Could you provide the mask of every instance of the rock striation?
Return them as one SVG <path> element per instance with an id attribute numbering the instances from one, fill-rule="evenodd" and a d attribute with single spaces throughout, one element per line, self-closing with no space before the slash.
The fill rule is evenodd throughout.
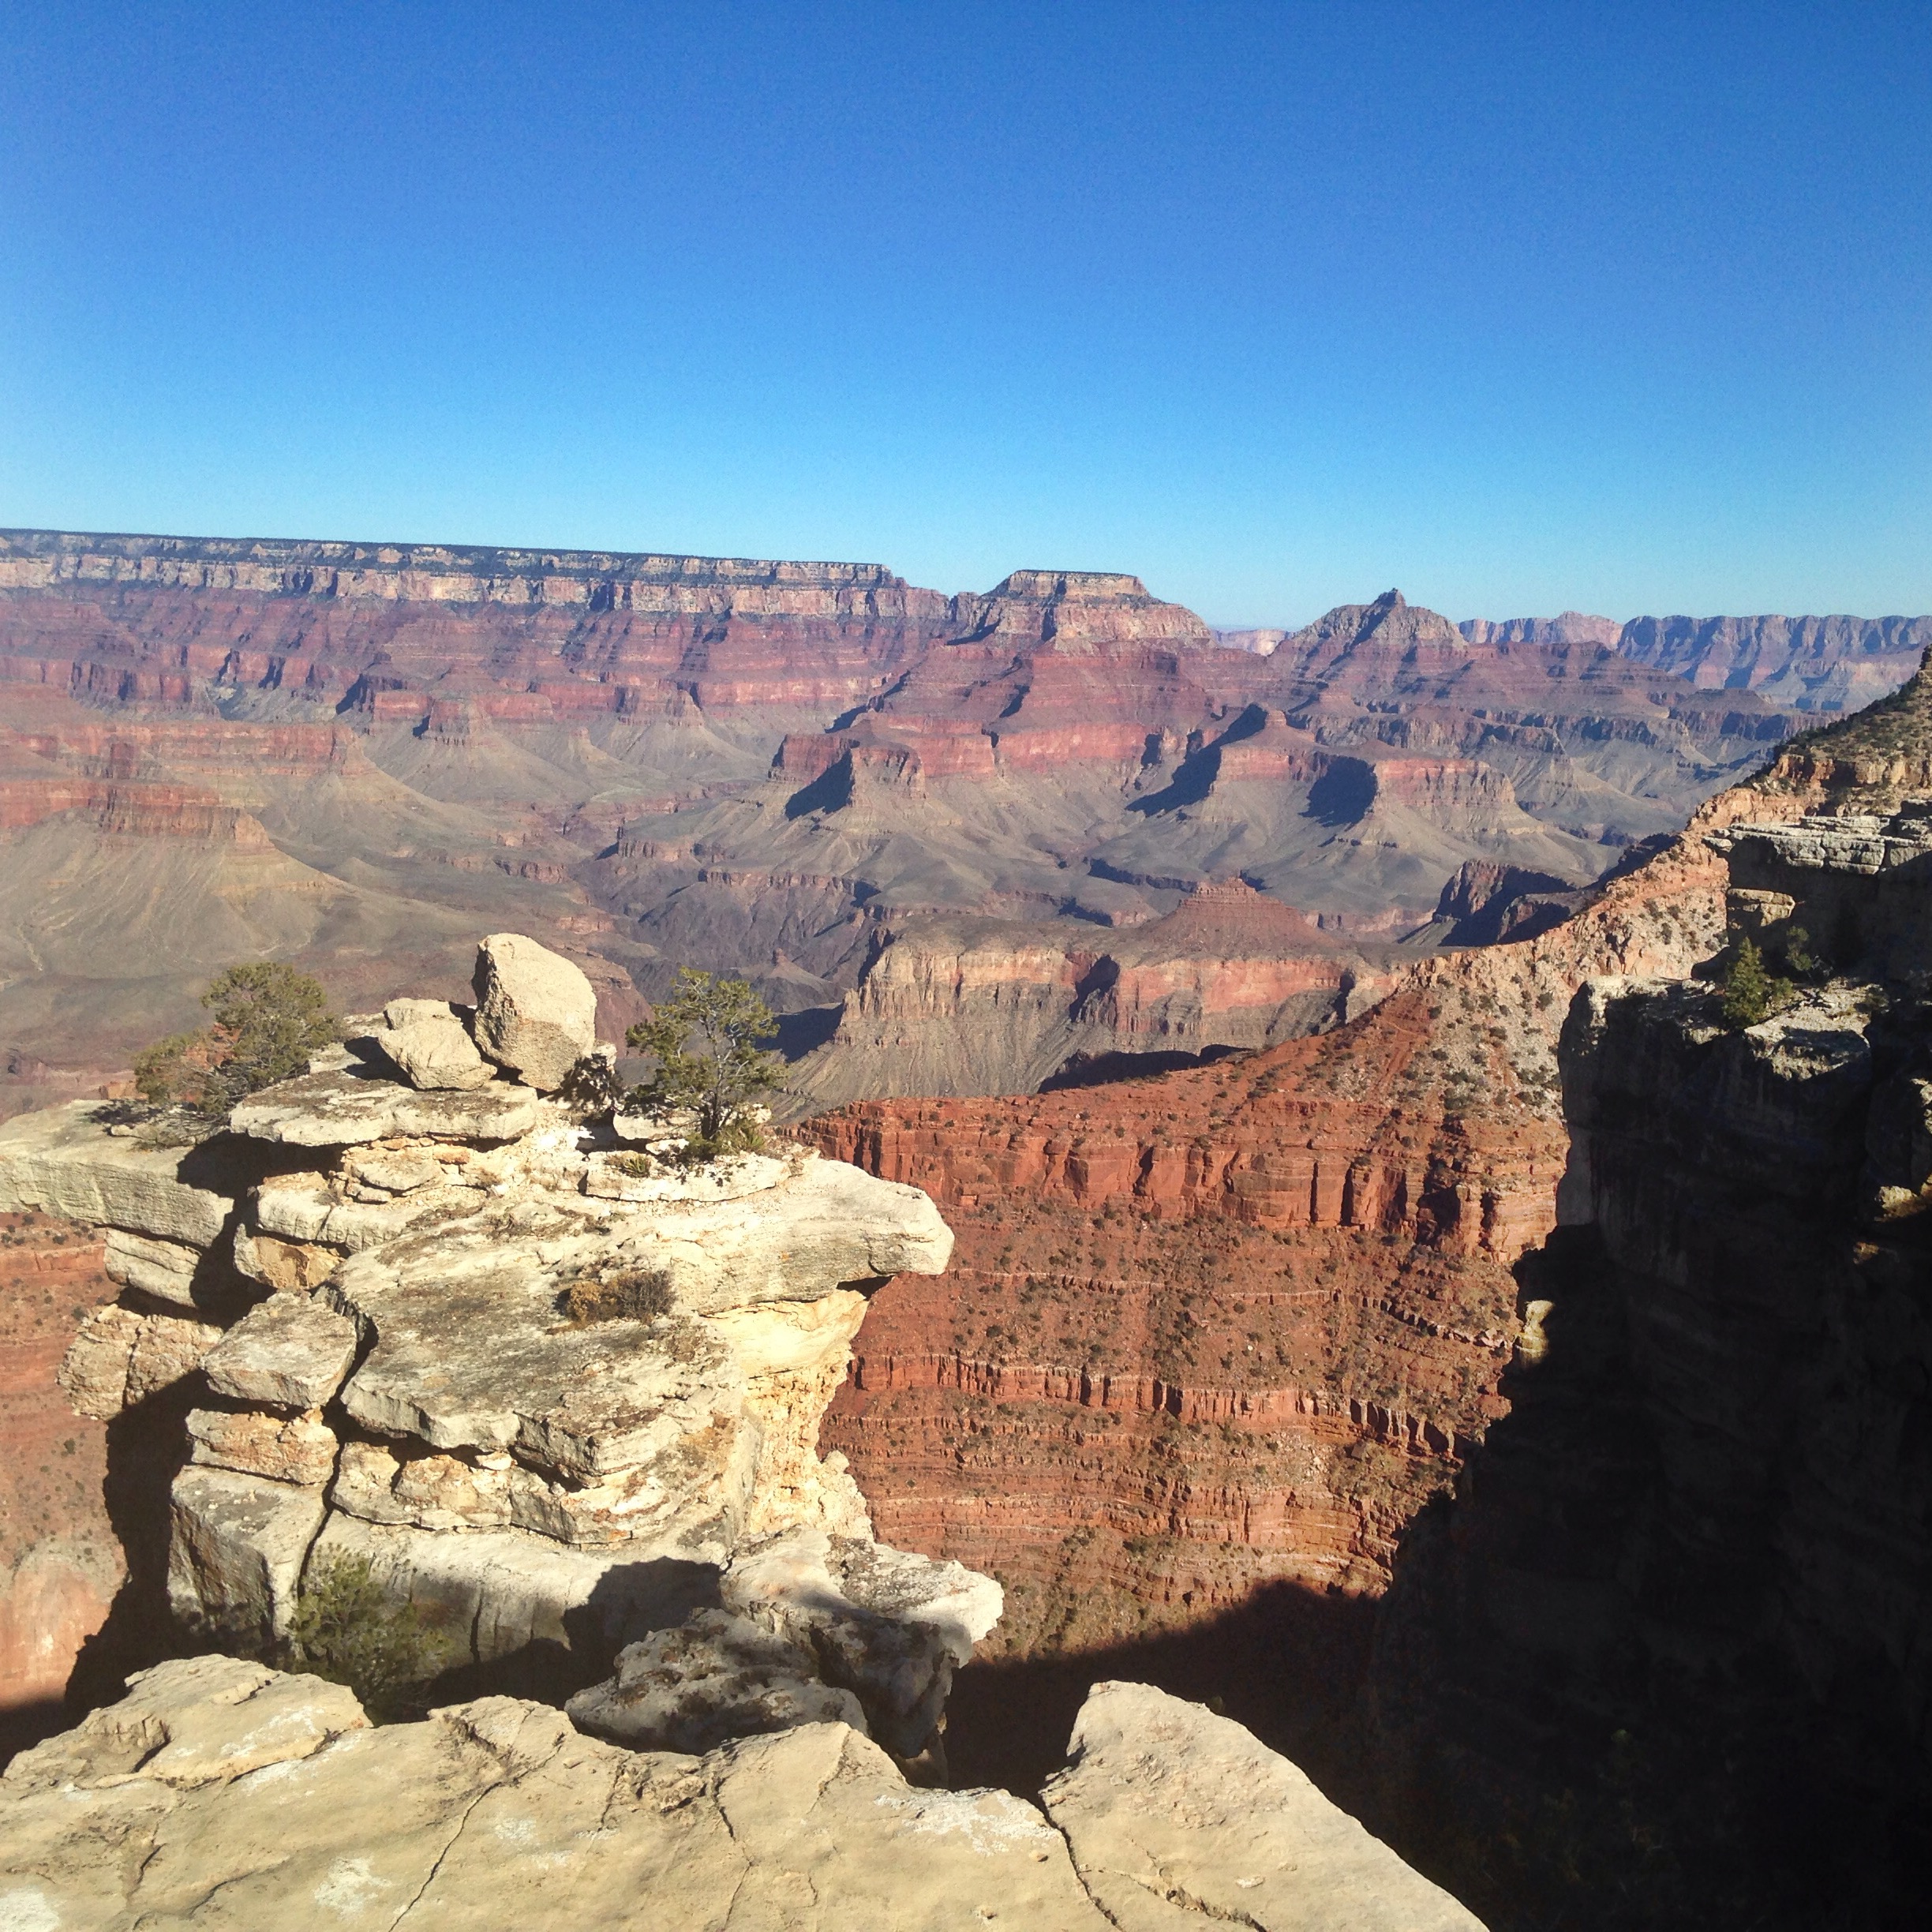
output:
<path id="1" fill-rule="evenodd" d="M 1605 1923 L 1884 1924 L 1910 1917 L 1932 1818 L 1932 1573 L 1923 1528 L 1932 1506 L 1932 1330 L 1925 1316 L 1932 1270 L 1932 1017 L 1925 1005 L 1922 807 L 1866 747 L 1925 716 L 1923 682 L 1885 719 L 1855 721 L 1778 762 L 1747 793 L 1718 802 L 1707 843 L 1728 862 L 1728 949 L 1748 938 L 1803 982 L 1758 1024 L 1728 1022 L 1714 977 L 1620 973 L 1583 985 L 1569 1011 L 1558 1052 L 1570 1150 L 1556 1230 L 1522 1262 L 1526 1327 L 1501 1391 L 1512 1406 L 1466 1467 L 1451 1507 L 1418 1523 L 1397 1561 L 1371 1679 L 1389 1811 L 1434 1825 L 1406 1840 L 1495 1910 L 1546 1920 L 1608 1896 L 1623 1901 Z"/>
<path id="2" fill-rule="evenodd" d="M 1698 680 L 1631 657 L 1567 620 L 1470 635 L 1395 594 L 1339 608 L 1261 654 L 1223 646 L 1195 617 L 1123 573 L 1017 571 L 988 592 L 942 597 L 875 566 L 565 552 L 12 532 L 0 544 L 0 1113 L 113 1085 L 139 1045 L 195 1022 L 200 983 L 237 957 L 277 957 L 321 972 L 343 1005 L 373 1003 L 399 973 L 440 999 L 463 1002 L 474 934 L 505 927 L 531 934 L 590 972 L 613 1039 L 684 963 L 750 975 L 777 1011 L 825 1013 L 857 988 L 880 940 L 924 920 L 1046 925 L 1080 953 L 1095 927 L 1158 923 L 1196 886 L 1237 878 L 1361 938 L 1423 927 L 1450 877 L 1472 860 L 1584 884 L 1631 842 L 1664 831 L 1832 698 L 1836 630 L 1798 681 Z M 822 1101 L 889 1088 L 893 1069 L 854 1017 Z M 1896 625 L 1840 696 L 1855 702 L 1897 661 Z M 1332 962 L 1305 944 L 1281 955 L 1325 981 Z M 988 1091 L 987 1072 L 948 1084 Z"/>
<path id="3" fill-rule="evenodd" d="M 1193 883 L 1171 914 L 1105 935 L 1089 927 L 937 919 L 918 919 L 880 934 L 856 987 L 844 998 L 830 1039 L 803 1059 L 788 1082 L 786 1106 L 795 1116 L 887 1090 L 897 1096 L 1030 1092 L 1052 1084 L 1085 1084 L 1320 1032 L 1359 1013 L 1391 988 L 1405 964 L 1390 946 L 1326 934 L 1292 908 L 1237 879 Z"/>
<path id="4" fill-rule="evenodd" d="M 561 1084 L 560 1039 L 578 1043 L 593 1000 L 578 970 L 518 935 L 496 935 L 481 949 L 473 1045 L 496 1062 L 485 1086 L 421 1088 L 403 1078 L 395 1035 L 461 1021 L 403 1001 L 298 1077 L 240 1103 L 225 1133 L 188 1150 L 152 1145 L 92 1103 L 21 1118 L 0 1130 L 0 1200 L 104 1225 L 123 1295 L 83 1324 L 61 1372 L 75 1406 L 105 1421 L 166 1391 L 184 1401 L 185 1463 L 173 1481 L 166 1593 L 175 1620 L 198 1638 L 263 1652 L 287 1638 L 302 1589 L 346 1559 L 425 1623 L 440 1667 L 567 1692 L 608 1671 L 620 1649 L 705 1612 L 728 1611 L 742 1640 L 781 1644 L 817 1690 L 796 1706 L 798 1722 L 837 1712 L 913 1759 L 934 1744 L 950 1677 L 1000 1615 L 998 1586 L 956 1564 L 882 1548 L 842 1459 L 820 1460 L 815 1436 L 871 1290 L 885 1277 L 943 1268 L 953 1237 L 927 1196 L 796 1148 L 686 1170 L 636 1151 L 526 1082 Z M 683 1646 L 693 1656 L 729 1634 L 709 1629 Z M 624 1704 L 635 1659 L 605 1701 Z"/>
<path id="5" fill-rule="evenodd" d="M 1551 1228 L 1566 1156 L 1554 1046 L 1578 985 L 1606 972 L 1686 973 L 1722 942 L 1724 869 L 1702 845 L 1683 844 L 1610 882 L 1568 921 L 1533 938 L 1427 958 L 1380 1005 L 1332 1031 L 1208 1066 L 1024 1099 L 867 1101 L 822 1116 L 803 1129 L 826 1152 L 931 1193 L 960 1237 L 947 1274 L 892 1283 L 871 1303 L 824 1440 L 848 1455 L 888 1538 L 998 1575 L 1009 1594 L 998 1642 L 1023 1654 L 1117 1642 L 1229 1612 L 1272 1584 L 1370 1598 L 1383 1589 L 1402 1531 L 1504 1410 L 1496 1393 L 1518 1325 L 1516 1264 Z"/>
<path id="6" fill-rule="evenodd" d="M 1044 1932 L 1159 1931 L 1215 1915 L 1275 1932 L 1481 1932 L 1480 1923 L 1234 1725 L 1137 1685 L 1100 1686 L 1074 1734 L 1074 1765 L 1040 1808 L 1001 1791 L 918 1789 L 847 1717 L 829 1716 L 709 1749 L 629 1750 L 580 1733 L 555 1709 L 501 1695 L 453 1705 L 421 1721 L 373 1728 L 343 1688 L 212 1656 L 167 1663 L 136 1679 L 125 1698 L 17 1759 L 0 1780 L 0 1900 L 19 1926 L 125 1928 L 189 1915 L 212 1928 L 357 1923 L 504 1929 L 541 1923 L 631 1927 L 782 1925 L 807 1932 L 918 1932 L 998 1922 Z"/>

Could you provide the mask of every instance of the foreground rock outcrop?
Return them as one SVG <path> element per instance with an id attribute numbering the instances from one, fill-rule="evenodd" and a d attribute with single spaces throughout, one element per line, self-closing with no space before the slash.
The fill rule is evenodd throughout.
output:
<path id="1" fill-rule="evenodd" d="M 167 1664 L 138 1679 L 125 1699 L 17 1759 L 0 1782 L 0 1908 L 13 1926 L 104 1931 L 185 1920 L 212 1927 L 395 1926 L 798 1928 L 799 1932 L 912 1932 L 1001 1923 L 1039 1932 L 1159 1932 L 1219 1918 L 1274 1932 L 1481 1932 L 1478 1920 L 1402 1862 L 1237 1726 L 1139 1685 L 1098 1686 L 1073 1738 L 1073 1764 L 1038 1808 L 1003 1792 L 913 1788 L 884 1752 L 846 1721 L 815 1721 L 698 1755 L 626 1750 L 580 1734 L 553 1708 L 500 1695 L 437 1710 L 427 1721 L 374 1728 L 341 1687 L 220 1657 Z"/>
<path id="2" fill-rule="evenodd" d="M 347 1563 L 422 1623 L 432 1668 L 564 1695 L 609 1670 L 623 1646 L 721 1609 L 749 1634 L 792 1646 L 796 1676 L 837 1689 L 833 1705 L 908 1759 L 934 1744 L 951 1675 L 1000 1615 L 998 1586 L 950 1563 L 882 1548 L 842 1458 L 820 1461 L 816 1432 L 871 1289 L 886 1276 L 943 1268 L 952 1236 L 927 1196 L 796 1148 L 687 1169 L 667 1165 L 544 1095 L 584 1058 L 592 993 L 577 969 L 529 941 L 500 934 L 481 953 L 477 1013 L 400 1000 L 313 1061 L 309 1073 L 241 1102 L 224 1133 L 184 1151 L 80 1102 L 0 1129 L 0 1200 L 105 1226 L 107 1267 L 123 1293 L 83 1324 L 61 1372 L 76 1407 L 103 1421 L 164 1396 L 182 1408 L 166 1578 L 174 1619 L 198 1640 L 271 1652 L 289 1638 L 303 1593 Z M 435 1028 L 471 1039 L 496 1075 L 479 1087 L 451 1054 L 414 1050 Z M 633 1715 L 616 1726 L 635 1739 L 649 1730 Z M 623 1706 L 635 1669 L 603 1701 Z"/>

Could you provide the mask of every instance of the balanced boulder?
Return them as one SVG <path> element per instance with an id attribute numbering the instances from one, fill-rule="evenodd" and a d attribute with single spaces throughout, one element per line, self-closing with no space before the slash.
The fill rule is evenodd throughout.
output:
<path id="1" fill-rule="evenodd" d="M 588 978 L 575 964 L 522 934 L 501 934 L 485 938 L 479 947 L 474 982 L 478 1002 L 474 1028 L 475 1043 L 488 1058 L 533 1088 L 547 1092 L 562 1086 L 574 1066 L 595 1044 L 596 995 Z"/>

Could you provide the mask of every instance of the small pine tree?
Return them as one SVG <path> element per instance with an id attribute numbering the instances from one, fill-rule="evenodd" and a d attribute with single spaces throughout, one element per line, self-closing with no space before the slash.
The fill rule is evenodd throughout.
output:
<path id="1" fill-rule="evenodd" d="M 655 1056 L 656 1074 L 627 1098 L 628 1106 L 650 1111 L 692 1110 L 698 1118 L 690 1151 L 698 1159 L 754 1149 L 762 1139 L 751 1112 L 760 1095 L 778 1089 L 783 1079 L 782 1063 L 762 1046 L 776 1033 L 775 1017 L 743 979 L 717 979 L 705 972 L 682 968 L 676 996 L 658 1008 L 651 1019 L 633 1024 L 626 1033 L 627 1044 L 634 1052 Z"/>
<path id="2" fill-rule="evenodd" d="M 1759 948 L 1747 937 L 1739 941 L 1723 983 L 1722 1016 L 1727 1026 L 1735 1029 L 1757 1025 L 1787 1004 L 1795 990 L 1790 981 L 1771 975 L 1765 969 Z"/>
<path id="3" fill-rule="evenodd" d="M 195 1032 L 172 1035 L 144 1050 L 133 1063 L 137 1091 L 152 1106 L 177 1107 L 202 1127 L 216 1124 L 245 1095 L 305 1072 L 309 1055 L 339 1035 L 320 983 L 281 962 L 260 961 L 229 966 L 209 984 L 200 1002 L 213 1013 L 213 1025 Z"/>

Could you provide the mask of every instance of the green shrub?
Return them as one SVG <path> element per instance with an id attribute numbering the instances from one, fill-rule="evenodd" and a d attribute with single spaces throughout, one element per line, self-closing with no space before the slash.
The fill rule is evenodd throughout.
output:
<path id="1" fill-rule="evenodd" d="M 656 1073 L 627 1096 L 625 1106 L 634 1111 L 661 1114 L 688 1110 L 696 1116 L 696 1129 L 681 1157 L 689 1161 L 709 1160 L 726 1154 L 758 1151 L 763 1144 L 763 1133 L 754 1112 L 760 1097 L 782 1085 L 783 1063 L 762 1047 L 777 1031 L 774 1016 L 746 982 L 682 968 L 676 997 L 657 1008 L 652 1019 L 632 1024 L 625 1037 L 631 1050 L 656 1058 Z"/>
<path id="2" fill-rule="evenodd" d="M 369 1559 L 327 1552 L 311 1561 L 300 1588 L 285 1647 L 290 1667 L 350 1687 L 372 1718 L 382 1723 L 410 1713 L 411 1694 L 436 1673 L 439 1649 L 414 1605 L 392 1602 L 373 1578 Z"/>
<path id="3" fill-rule="evenodd" d="M 1769 975 L 1757 945 L 1747 938 L 1739 939 L 1723 982 L 1721 1012 L 1725 1025 L 1735 1030 L 1758 1024 L 1789 1003 L 1795 990 L 1790 981 Z"/>

